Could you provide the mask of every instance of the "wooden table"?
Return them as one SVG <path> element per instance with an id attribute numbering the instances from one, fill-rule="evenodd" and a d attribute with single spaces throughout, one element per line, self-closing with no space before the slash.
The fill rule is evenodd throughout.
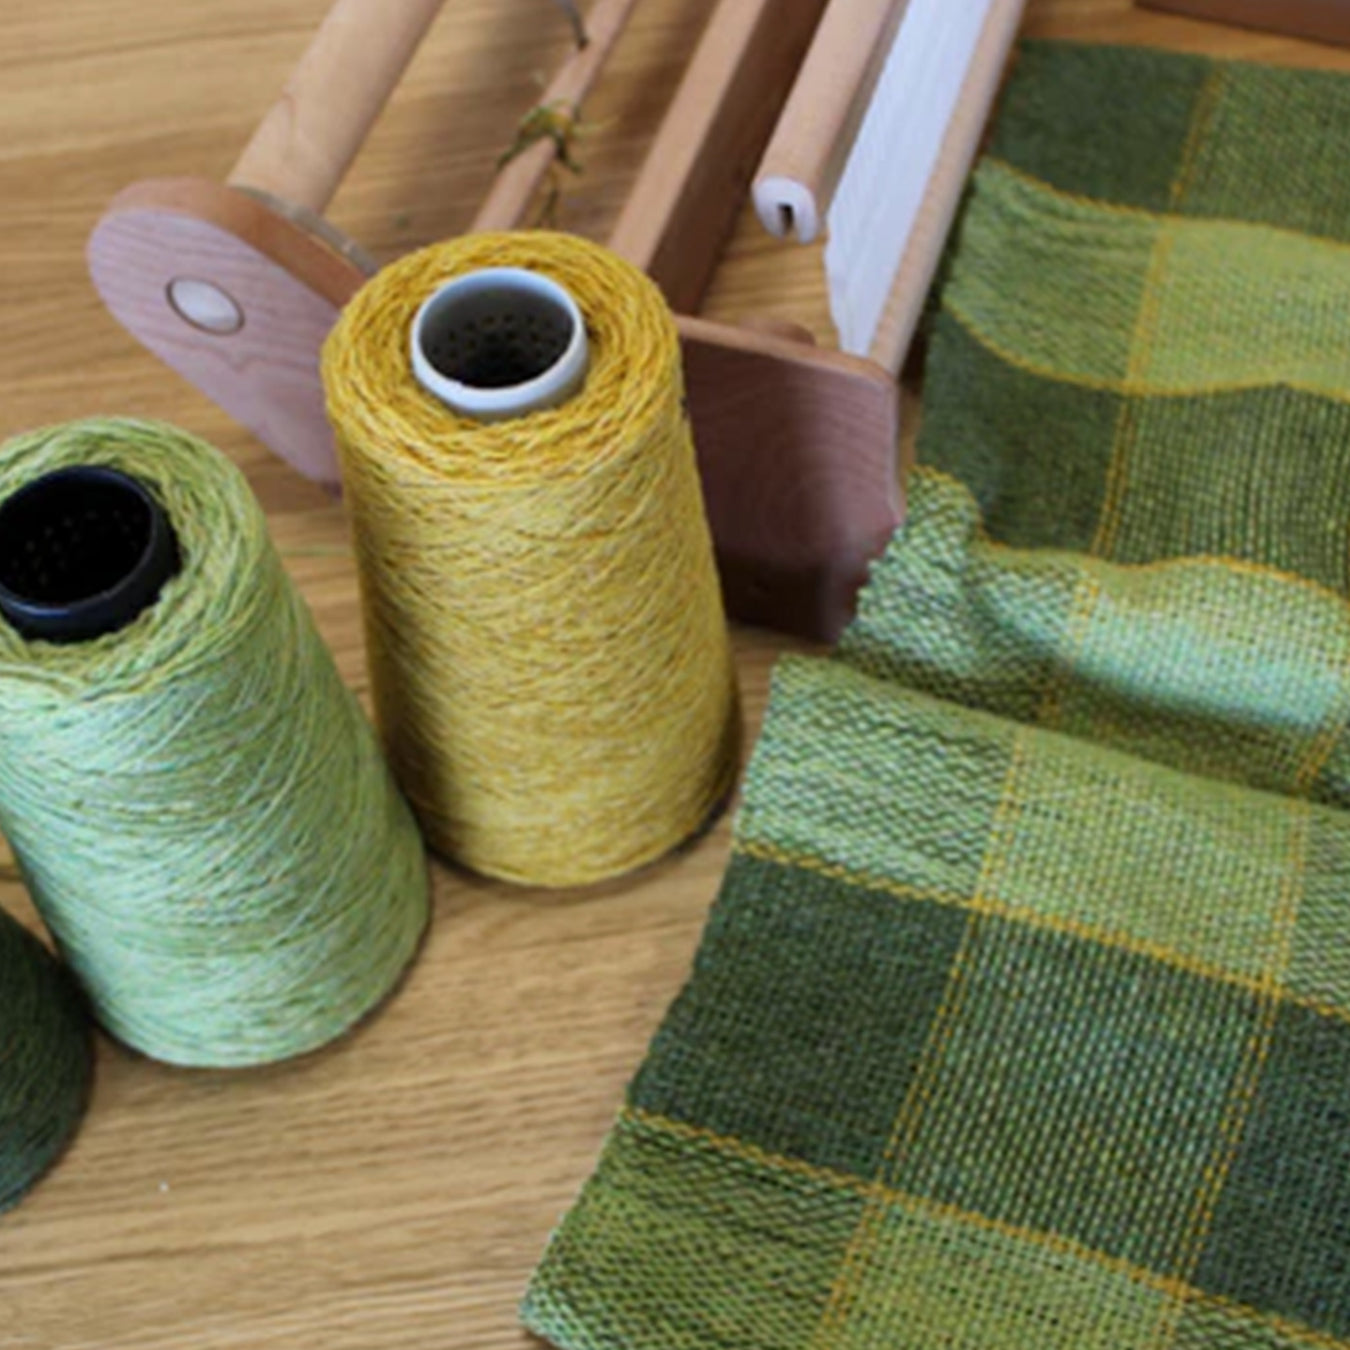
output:
<path id="1" fill-rule="evenodd" d="M 235 1074 L 171 1071 L 102 1041 L 91 1113 L 68 1157 L 25 1203 L 0 1221 L 0 1346 L 340 1350 L 521 1347 L 513 1309 L 552 1226 L 584 1178 L 649 1036 L 684 976 L 729 851 L 727 821 L 692 851 L 630 880 L 564 896 L 509 889 L 438 869 L 433 930 L 411 978 L 375 1021 L 338 1045 L 294 1064 Z M 88 414 L 113 412 L 168 418 L 212 440 L 239 460 L 269 513 L 277 540 L 351 683 L 365 684 L 354 579 L 341 511 L 133 343 L 100 308 L 83 270 L 83 240 L 105 202 L 128 181 L 159 174 L 223 175 L 326 8 L 327 0 L 6 0 L 0 132 L 1 433 Z M 567 25 L 546 0 L 451 0 L 329 214 L 382 259 L 465 229 L 517 117 L 567 48 Z M 562 224 L 600 237 L 607 230 L 710 0 L 646 0 L 589 112 L 585 176 L 569 191 Z M 1030 33 L 1161 45 L 1350 68 L 1350 54 L 1134 10 L 1127 0 L 1031 0 Z M 719 274 L 708 308 L 717 315 L 775 312 L 829 332 L 817 258 L 763 238 L 746 218 Z M 736 635 L 752 732 L 762 714 L 776 638 L 747 630 Z M 22 888 L 1 882 L 0 903 L 33 922 Z"/>

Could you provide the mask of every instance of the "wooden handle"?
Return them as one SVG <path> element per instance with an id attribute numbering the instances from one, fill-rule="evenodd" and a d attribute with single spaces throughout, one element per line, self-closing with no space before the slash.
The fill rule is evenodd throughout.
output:
<path id="1" fill-rule="evenodd" d="M 324 211 L 439 10 L 444 0 L 336 0 L 291 76 L 281 96 L 264 117 L 230 174 L 230 185 L 260 190 L 320 215 Z"/>
<path id="2" fill-rule="evenodd" d="M 922 313 L 924 303 L 937 270 L 1001 83 L 1009 55 L 1021 23 L 1026 0 L 992 0 L 952 121 L 948 127 L 915 226 L 898 268 L 868 355 L 872 360 L 894 374 L 899 374 Z"/>
<path id="3" fill-rule="evenodd" d="M 597 0 L 586 20 L 587 45 L 578 51 L 557 75 L 541 99 L 540 104 L 561 107 L 574 117 L 600 74 L 635 7 L 638 0 Z M 556 155 L 552 141 L 541 140 L 515 157 L 501 169 L 472 226 L 477 231 L 512 229 L 520 226 Z"/>
<path id="4" fill-rule="evenodd" d="M 757 174 L 754 189 L 755 206 L 764 226 L 780 238 L 796 233 L 803 244 L 816 238 L 909 0 L 831 0 Z"/>
<path id="5" fill-rule="evenodd" d="M 696 310 L 747 193 L 750 178 L 777 121 L 824 10 L 826 0 L 722 0 L 711 17 L 609 241 L 613 249 L 648 272 L 658 282 L 673 308 L 685 314 Z"/>

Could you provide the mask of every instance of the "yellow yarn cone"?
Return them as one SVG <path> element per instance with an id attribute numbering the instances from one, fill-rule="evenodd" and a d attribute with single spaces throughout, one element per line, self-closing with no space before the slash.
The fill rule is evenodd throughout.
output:
<path id="1" fill-rule="evenodd" d="M 376 709 L 391 761 L 433 847 L 481 873 L 525 883 L 564 887 L 612 876 L 659 857 L 695 832 L 733 785 L 739 736 L 734 670 L 683 395 L 679 343 L 672 317 L 651 280 L 615 255 L 573 236 L 527 232 L 473 236 L 411 254 L 380 273 L 350 303 L 324 348 L 323 373 L 356 540 Z M 453 411 L 419 384 L 410 366 L 410 329 L 421 304 L 452 278 L 495 266 L 531 269 L 563 286 L 583 314 L 591 354 L 584 386 L 561 406 L 494 423 L 472 420 Z"/>

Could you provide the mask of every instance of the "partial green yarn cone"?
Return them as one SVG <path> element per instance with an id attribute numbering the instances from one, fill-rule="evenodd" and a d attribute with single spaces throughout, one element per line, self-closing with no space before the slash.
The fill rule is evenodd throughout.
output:
<path id="1" fill-rule="evenodd" d="M 91 1035 L 83 1005 L 72 979 L 39 941 L 7 914 L 0 911 L 0 1213 L 16 1205 L 60 1155 L 80 1121 L 86 1101 L 92 1065 Z"/>
<path id="2" fill-rule="evenodd" d="M 339 673 L 271 544 L 263 514 L 238 469 L 209 445 L 164 424 L 105 419 L 52 427 L 0 447 L 0 502 L 51 471 L 78 465 L 105 465 L 139 480 L 165 510 L 177 540 L 180 568 L 152 604 L 120 631 L 66 645 L 28 640 L 0 619 L 0 824 L 22 862 L 34 901 L 84 988 L 97 1018 L 117 1039 L 157 1059 L 188 1066 L 240 1066 L 280 1060 L 316 1048 L 341 1034 L 389 994 L 416 950 L 428 913 L 428 881 L 421 839 L 384 765 L 372 729 Z"/>

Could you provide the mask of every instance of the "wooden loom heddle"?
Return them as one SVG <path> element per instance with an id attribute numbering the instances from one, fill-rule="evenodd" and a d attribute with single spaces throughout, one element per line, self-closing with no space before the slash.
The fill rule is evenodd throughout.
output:
<path id="1" fill-rule="evenodd" d="M 678 315 L 699 464 L 729 612 L 742 621 L 831 641 L 848 621 L 867 569 L 901 521 L 903 468 L 899 463 L 899 367 L 955 207 L 1007 49 L 1001 37 L 985 55 L 984 89 L 955 121 L 925 204 L 925 222 L 891 292 L 886 345 L 868 359 L 826 350 L 793 335 L 711 321 L 694 315 L 826 8 L 826 0 L 718 0 L 608 243 L 655 278 Z M 338 470 L 318 372 L 318 352 L 340 309 L 374 270 L 362 249 L 323 218 L 324 211 L 442 5 L 442 0 L 336 0 L 275 105 L 266 113 L 225 183 L 192 178 L 146 180 L 117 195 L 89 238 L 90 274 L 109 309 L 134 336 L 308 477 L 337 488 Z M 637 0 L 595 0 L 586 21 L 589 42 L 567 60 L 539 102 L 575 111 L 594 86 Z M 556 146 L 545 137 L 504 165 L 474 221 L 475 230 L 519 227 L 551 169 Z"/>

